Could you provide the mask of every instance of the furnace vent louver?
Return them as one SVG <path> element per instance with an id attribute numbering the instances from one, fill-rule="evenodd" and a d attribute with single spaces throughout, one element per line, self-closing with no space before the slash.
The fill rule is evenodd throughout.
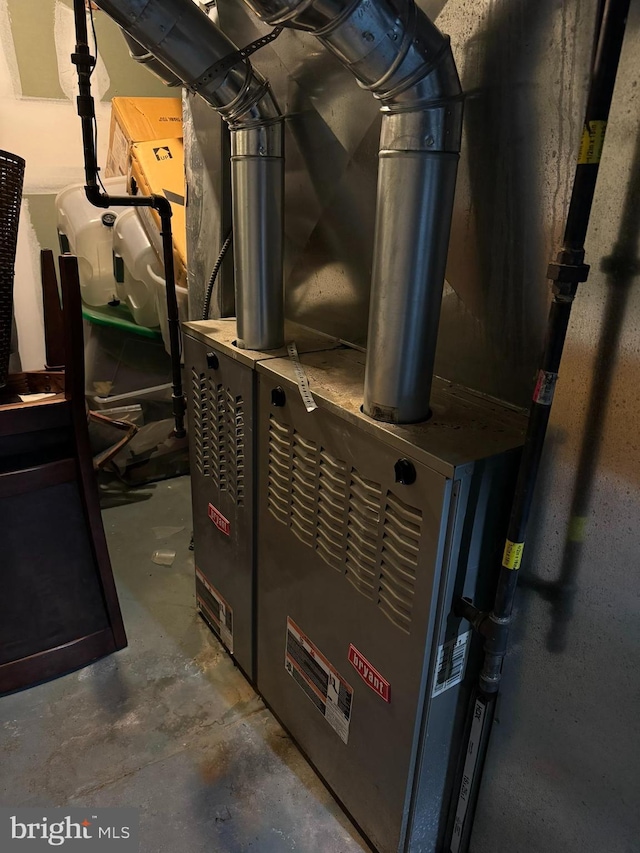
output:
<path id="1" fill-rule="evenodd" d="M 379 484 L 361 477 L 353 469 L 351 475 L 347 532 L 346 577 L 366 597 L 373 599 L 378 572 L 377 545 L 380 514 L 381 488 Z"/>
<path id="2" fill-rule="evenodd" d="M 211 390 L 212 434 L 212 467 L 215 473 L 216 484 L 221 491 L 227 491 L 227 471 L 225 429 L 225 398 L 223 385 L 211 382 Z"/>
<path id="3" fill-rule="evenodd" d="M 244 458 L 245 425 L 244 420 L 244 402 L 242 396 L 235 396 L 230 389 L 192 368 L 193 422 L 192 428 L 197 468 L 201 475 L 211 478 L 215 486 L 222 492 L 227 492 L 238 507 L 244 504 L 245 475 Z"/>
<path id="4" fill-rule="evenodd" d="M 399 627 L 408 632 L 411 622 L 419 549 L 422 515 L 421 511 L 407 505 L 388 491 L 386 502 L 383 531 L 382 554 L 378 593 L 378 603 L 385 615 Z"/>
<path id="5" fill-rule="evenodd" d="M 288 428 L 280 424 L 271 415 L 269 423 L 268 495 L 268 505 L 271 512 L 277 520 L 288 525 L 290 512 L 290 490 L 289 486 L 291 470 L 291 435 Z"/>
<path id="6" fill-rule="evenodd" d="M 326 563 L 336 569 L 342 571 L 344 555 L 344 525 L 345 521 L 347 477 L 347 466 L 323 449 L 320 454 L 318 485 L 318 505 L 316 547 L 319 554 Z"/>
<path id="7" fill-rule="evenodd" d="M 210 476 L 209 459 L 208 410 L 207 381 L 205 375 L 192 368 L 192 389 L 194 420 L 192 427 L 197 469 L 202 476 Z"/>
<path id="8" fill-rule="evenodd" d="M 305 544 L 313 547 L 315 539 L 316 516 L 317 512 L 316 503 L 317 498 L 316 477 L 318 465 L 316 444 L 303 438 L 295 432 L 293 443 L 291 495 L 291 523 L 292 529 L 296 536 Z"/>
<path id="9" fill-rule="evenodd" d="M 225 455 L 227 488 L 233 500 L 238 506 L 242 506 L 244 501 L 244 417 L 243 400 L 241 396 L 235 396 L 227 387 L 225 396 L 223 451 Z"/>
<path id="10" fill-rule="evenodd" d="M 404 502 L 389 490 L 383 498 L 382 486 L 335 457 L 326 450 L 270 415 L 267 496 L 269 509 L 274 518 L 289 527 L 299 540 L 315 550 L 326 564 L 342 573 L 363 596 L 375 602 L 385 616 L 402 631 L 410 632 L 422 523 L 422 512 Z"/>

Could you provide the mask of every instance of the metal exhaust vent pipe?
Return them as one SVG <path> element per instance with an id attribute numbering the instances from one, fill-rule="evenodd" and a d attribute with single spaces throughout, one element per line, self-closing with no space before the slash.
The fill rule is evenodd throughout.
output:
<path id="1" fill-rule="evenodd" d="M 182 80 L 165 66 L 142 45 L 133 38 L 123 29 L 122 34 L 129 48 L 129 54 L 132 59 L 144 66 L 164 83 L 170 87 L 175 87 L 182 86 Z"/>
<path id="2" fill-rule="evenodd" d="M 215 68 L 223 60 L 238 49 L 191 0 L 97 0 L 97 5 L 116 21 L 129 36 L 183 82 L 188 89 L 202 97 L 217 110 L 230 126 L 232 142 L 232 175 L 234 246 L 238 345 L 245 348 L 265 350 L 280 347 L 284 341 L 284 302 L 282 268 L 283 218 L 283 147 L 282 116 L 267 81 L 253 69 L 249 60 L 240 59 L 230 68 Z"/>
<path id="3" fill-rule="evenodd" d="M 282 25 L 311 32 L 344 63 L 361 84 L 382 101 L 383 120 L 380 147 L 375 239 L 364 399 L 364 412 L 377 419 L 395 423 L 417 422 L 427 418 L 449 237 L 462 124 L 462 92 L 448 37 L 442 34 L 412 0 L 373 0 L 244 0 L 261 19 L 271 25 Z"/>

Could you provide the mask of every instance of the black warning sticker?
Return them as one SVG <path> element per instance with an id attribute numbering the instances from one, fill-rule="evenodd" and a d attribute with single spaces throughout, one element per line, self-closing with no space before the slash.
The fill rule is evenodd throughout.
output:
<path id="1" fill-rule="evenodd" d="M 285 668 L 344 742 L 348 742 L 353 690 L 310 640 L 306 637 L 292 620 L 288 617 L 285 656 Z"/>
<path id="2" fill-rule="evenodd" d="M 196 596 L 198 605 L 205 617 L 230 653 L 233 654 L 233 611 L 231 607 L 215 588 L 208 582 L 200 570 L 196 567 Z"/>

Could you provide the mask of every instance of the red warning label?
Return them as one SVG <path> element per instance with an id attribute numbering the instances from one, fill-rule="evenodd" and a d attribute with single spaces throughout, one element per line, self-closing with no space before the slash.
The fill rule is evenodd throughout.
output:
<path id="1" fill-rule="evenodd" d="M 314 644 L 306 637 L 292 620 L 287 618 L 287 635 L 285 657 L 285 668 L 325 718 L 344 743 L 348 743 L 353 691 Z"/>
<path id="2" fill-rule="evenodd" d="M 390 704 L 390 684 L 380 674 L 360 653 L 351 643 L 350 643 L 348 657 L 349 661 L 359 674 L 365 683 L 386 702 Z"/>
<path id="3" fill-rule="evenodd" d="M 209 502 L 208 509 L 208 516 L 217 528 L 224 534 L 228 536 L 230 535 L 230 521 L 226 518 Z"/>
<path id="4" fill-rule="evenodd" d="M 233 610 L 219 592 L 209 583 L 200 569 L 196 565 L 196 594 L 197 604 L 214 631 L 222 641 L 232 655 L 233 653 Z"/>

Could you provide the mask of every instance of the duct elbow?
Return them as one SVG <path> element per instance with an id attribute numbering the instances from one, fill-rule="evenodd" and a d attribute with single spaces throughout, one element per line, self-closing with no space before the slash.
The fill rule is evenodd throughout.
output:
<path id="1" fill-rule="evenodd" d="M 413 2 L 399 3 L 395 0 L 360 0 L 354 4 L 351 0 L 277 0 L 243 0 L 262 21 L 272 26 L 286 26 L 313 34 L 348 67 L 361 84 L 384 102 L 410 99 L 413 92 L 423 99 L 449 99 L 461 96 L 461 89 L 448 38 Z"/>
<path id="2" fill-rule="evenodd" d="M 375 93 L 382 101 L 383 122 L 380 143 L 380 151 L 393 150 L 458 153 L 461 144 L 463 109 L 463 94 L 448 36 L 442 36 L 443 48 L 430 66 L 423 65 L 421 73 L 411 76 L 404 86 L 379 94 Z"/>
<path id="3" fill-rule="evenodd" d="M 106 209 L 109 205 L 109 197 L 102 193 L 101 188 L 96 184 L 89 184 L 85 186 L 85 195 L 90 204 L 96 207 Z"/>
<path id="4" fill-rule="evenodd" d="M 262 0 L 244 0 L 254 13 L 270 26 L 281 25 L 310 32 L 350 70 L 360 84 L 381 101 L 383 113 L 392 114 L 420 113 L 421 119 L 403 117 L 386 124 L 393 140 L 397 129 L 411 150 L 459 151 L 462 125 L 462 90 L 449 40 L 413 2 L 395 4 L 397 0 L 360 0 L 354 4 L 349 0 Z M 382 146 L 390 141 L 388 132 Z"/>
<path id="5" fill-rule="evenodd" d="M 283 117 L 268 83 L 239 52 L 237 48 L 192 0 L 97 0 L 97 4 L 126 31 L 128 43 L 139 60 L 148 63 L 151 56 L 164 79 L 173 76 L 212 106 L 230 126 L 232 142 L 232 190 L 234 233 L 234 252 L 239 346 L 263 350 L 279 347 L 284 341 L 284 310 L 282 260 L 283 224 Z M 152 196 L 150 202 L 166 223 L 171 215 L 170 203 L 162 196 Z M 95 187 L 87 187 L 88 199 L 99 206 L 104 199 Z"/>
<path id="6" fill-rule="evenodd" d="M 245 85 L 241 89 L 237 97 L 228 104 L 218 109 L 221 115 L 227 122 L 232 130 L 257 128 L 261 128 L 281 123 L 283 119 L 281 111 L 269 83 L 257 72 L 249 66 L 249 71 Z"/>
<path id="7" fill-rule="evenodd" d="M 281 113 L 266 81 L 254 71 L 249 61 L 238 57 L 238 61 L 230 67 L 220 62 L 237 51 L 236 47 L 192 0 L 97 0 L 97 5 L 113 19 L 124 31 L 135 59 L 149 65 L 165 81 L 181 81 L 187 89 L 203 98 L 233 127 L 267 123 L 281 119 Z"/>
<path id="8" fill-rule="evenodd" d="M 244 0 L 262 20 L 272 25 L 284 25 L 310 32 L 348 68 L 362 87 L 369 90 L 382 104 L 383 117 L 379 157 L 378 191 L 363 411 L 371 417 L 394 423 L 417 422 L 428 418 L 430 385 L 432 376 L 462 128 L 462 91 L 449 40 L 411 0 L 291 0 Z"/>

